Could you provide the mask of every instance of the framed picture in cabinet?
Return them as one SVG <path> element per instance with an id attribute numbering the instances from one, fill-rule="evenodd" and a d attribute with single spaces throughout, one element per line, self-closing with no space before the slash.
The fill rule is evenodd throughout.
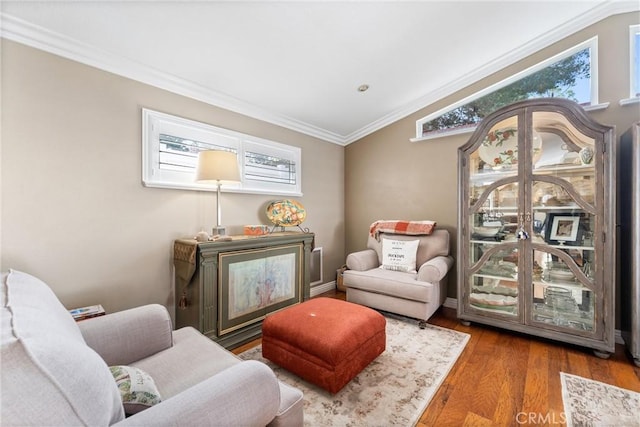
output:
<path id="1" fill-rule="evenodd" d="M 545 241 L 550 244 L 563 244 L 576 246 L 581 244 L 583 231 L 580 221 L 581 221 L 581 214 L 561 213 L 549 213 L 546 222 L 545 237 Z"/>
<path id="2" fill-rule="evenodd" d="M 303 252 L 303 247 L 300 243 L 281 246 L 223 253 L 219 255 L 218 287 L 219 297 L 219 335 L 223 335 L 239 328 L 263 319 L 267 314 L 302 301 L 302 287 L 303 281 L 301 263 Z"/>

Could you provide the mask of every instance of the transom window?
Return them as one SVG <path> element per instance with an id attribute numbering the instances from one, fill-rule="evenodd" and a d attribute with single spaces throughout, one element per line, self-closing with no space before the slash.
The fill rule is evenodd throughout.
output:
<path id="1" fill-rule="evenodd" d="M 143 109 L 143 182 L 145 186 L 154 187 L 199 190 L 211 190 L 209 186 L 195 182 L 195 174 L 198 152 L 205 150 L 223 150 L 237 153 L 241 178 L 241 182 L 237 184 L 223 183 L 221 190 L 226 191 L 301 196 L 301 152 L 299 148 L 185 119 L 146 109 Z"/>
<path id="2" fill-rule="evenodd" d="M 416 139 L 422 139 L 456 133 L 472 131 L 479 122 L 490 113 L 504 106 L 520 100 L 544 97 L 559 97 L 571 99 L 585 106 L 597 104 L 597 38 L 593 38 L 495 84 L 460 101 L 421 119 L 416 122 Z"/>

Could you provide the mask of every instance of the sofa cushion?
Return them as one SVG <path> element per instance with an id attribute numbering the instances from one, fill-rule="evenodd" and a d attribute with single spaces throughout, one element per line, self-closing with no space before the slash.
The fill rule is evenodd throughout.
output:
<path id="1" fill-rule="evenodd" d="M 155 411 L 190 387 L 197 387 L 201 383 L 209 378 L 220 375 L 226 376 L 225 372 L 239 364 L 246 363 L 236 356 L 192 327 L 184 327 L 173 331 L 173 346 L 165 350 L 160 354 L 150 356 L 134 363 L 131 365 L 142 369 L 152 377 L 159 391 L 163 397 L 164 402 L 150 410 Z M 303 396 L 301 391 L 296 388 L 280 383 L 280 388 L 278 418 L 269 425 L 276 426 L 298 425 L 302 418 Z M 239 405 L 244 400 L 238 399 Z M 147 410 L 139 415 L 147 414 Z M 134 420 L 140 415 L 130 418 Z M 226 425 L 223 420 L 220 425 Z"/>
<path id="2" fill-rule="evenodd" d="M 152 377 L 161 395 L 166 400 L 188 388 L 193 386 L 214 375 L 240 362 L 240 359 L 210 339 L 206 338 L 198 331 L 190 326 L 173 331 L 173 346 L 161 352 L 132 363 L 130 365 L 141 369 Z"/>
<path id="3" fill-rule="evenodd" d="M 382 244 L 382 260 L 380 268 L 395 271 L 399 271 L 412 273 L 416 273 L 416 254 L 419 242 L 419 240 L 405 240 L 383 239 Z"/>
<path id="4" fill-rule="evenodd" d="M 111 366 L 110 370 L 119 389 L 125 413 L 127 415 L 135 414 L 162 401 L 162 399 L 151 376 L 142 370 L 131 366 L 117 365 L 119 366 Z"/>
<path id="5" fill-rule="evenodd" d="M 398 298 L 424 302 L 432 302 L 436 300 L 438 294 L 435 285 L 425 282 L 416 281 L 416 274 L 393 271 L 376 268 L 371 270 L 366 271 L 346 270 L 344 273 L 344 284 L 349 288 L 354 288 L 383 295 L 389 295 Z"/>
<path id="6" fill-rule="evenodd" d="M 15 270 L 2 275 L 1 304 L 2 331 L 1 354 L 2 366 L 1 377 L 1 425 L 110 425 L 125 418 L 117 387 L 106 364 L 84 341 L 75 321 L 46 284 L 32 276 Z"/>

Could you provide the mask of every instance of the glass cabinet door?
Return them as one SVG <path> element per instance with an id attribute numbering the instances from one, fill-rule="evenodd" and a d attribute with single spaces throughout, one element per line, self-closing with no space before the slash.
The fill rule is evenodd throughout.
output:
<path id="1" fill-rule="evenodd" d="M 509 320 L 520 321 L 521 308 L 518 281 L 519 261 L 516 235 L 517 217 L 520 196 L 517 115 L 495 124 L 487 133 L 478 148 L 469 155 L 470 171 L 468 179 L 469 197 L 467 201 L 468 222 L 467 227 L 470 236 L 467 290 L 469 309 Z"/>
<path id="2" fill-rule="evenodd" d="M 594 237 L 596 222 L 595 196 L 596 192 L 596 153 L 595 140 L 577 129 L 561 115 L 556 112 L 532 112 L 532 129 L 543 141 L 538 155 L 533 157 L 530 198 L 532 229 L 532 242 L 535 248 L 531 254 L 532 275 L 531 280 L 533 297 L 531 315 L 531 322 L 543 327 L 572 329 L 572 333 L 580 331 L 593 332 L 595 328 L 594 319 L 598 295 L 594 291 L 598 264 L 595 256 Z"/>
<path id="3" fill-rule="evenodd" d="M 566 328 L 587 333 L 594 330 L 595 293 L 594 282 L 596 265 L 594 244 L 596 171 L 595 166 L 595 141 L 578 130 L 558 113 L 545 111 L 532 113 L 527 134 L 518 136 L 518 116 L 513 116 L 499 122 L 490 128 L 475 151 L 469 154 L 468 197 L 466 209 L 469 243 L 467 282 L 468 308 L 482 313 L 546 328 L 561 329 Z M 530 289 L 525 293 L 520 292 L 521 284 Z"/>
<path id="4" fill-rule="evenodd" d="M 593 284 L 588 266 L 584 269 L 581 250 L 572 251 L 565 256 L 560 252 L 548 252 L 536 249 L 533 253 L 534 271 L 532 285 L 533 297 L 532 322 L 558 327 L 590 332 L 595 331 L 594 316 L 594 304 L 596 297 L 593 291 Z"/>

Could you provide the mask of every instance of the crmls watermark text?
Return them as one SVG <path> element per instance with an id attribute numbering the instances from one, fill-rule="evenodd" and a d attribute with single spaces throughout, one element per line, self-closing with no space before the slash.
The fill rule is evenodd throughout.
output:
<path id="1" fill-rule="evenodd" d="M 566 424 L 566 417 L 564 412 L 558 413 L 550 413 L 526 412 L 520 412 L 516 414 L 516 421 L 518 425 L 545 425 Z"/>

